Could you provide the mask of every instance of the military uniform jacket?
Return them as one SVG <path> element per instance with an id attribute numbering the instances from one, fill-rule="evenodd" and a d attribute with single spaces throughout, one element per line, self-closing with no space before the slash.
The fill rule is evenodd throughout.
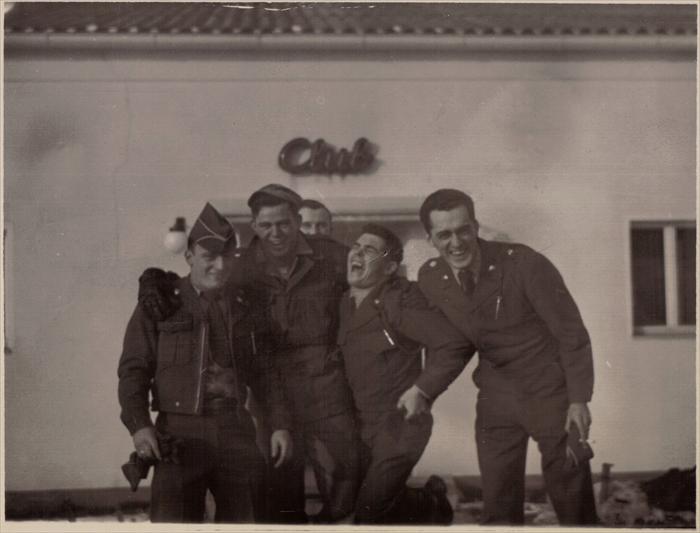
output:
<path id="1" fill-rule="evenodd" d="M 478 282 L 472 296 L 465 295 L 458 284 L 450 267 L 442 258 L 428 260 L 419 271 L 419 285 L 424 294 L 474 343 L 479 352 L 479 365 L 474 374 L 474 382 L 484 391 L 510 391 L 525 397 L 544 397 L 559 393 L 567 394 L 570 402 L 589 402 L 593 388 L 593 365 L 590 339 L 577 307 L 559 272 L 546 257 L 524 245 L 479 240 L 481 264 Z"/>
<path id="2" fill-rule="evenodd" d="M 233 284 L 244 287 L 254 302 L 260 306 L 269 323 L 279 349 L 287 349 L 312 345 L 332 345 L 335 341 L 338 323 L 338 303 L 347 286 L 346 271 L 347 247 L 325 236 L 304 236 L 300 234 L 297 255 L 297 262 L 288 280 L 284 281 L 266 272 L 266 262 L 259 239 L 255 237 L 247 248 L 236 253 L 240 263 L 234 270 Z"/>
<path id="3" fill-rule="evenodd" d="M 207 364 L 208 325 L 199 302 L 199 296 L 186 276 L 177 282 L 182 304 L 175 313 L 162 322 L 154 322 L 137 306 L 128 324 L 118 369 L 119 381 L 118 394 L 121 407 L 121 419 L 132 434 L 140 428 L 152 425 L 148 409 L 150 392 L 152 396 L 151 408 L 155 411 L 186 414 L 201 414 L 203 409 L 204 381 L 203 374 Z M 279 391 L 279 384 L 274 381 L 276 374 L 266 371 L 263 360 L 258 360 L 256 338 L 258 321 L 240 290 L 228 287 L 225 296 L 230 331 L 232 363 L 238 384 L 239 394 L 245 394 L 247 384 L 262 400 L 274 429 L 287 429 L 289 416 Z M 237 399 L 242 406 L 246 397 Z"/>
<path id="4" fill-rule="evenodd" d="M 434 400 L 460 373 L 474 352 L 473 346 L 438 310 L 430 306 L 415 283 L 396 277 L 373 289 L 356 309 L 349 292 L 344 295 L 340 309 L 341 316 L 338 343 L 343 355 L 345 369 L 356 407 L 363 419 L 372 419 L 372 414 L 395 410 L 400 395 L 414 384 Z M 421 366 L 421 347 L 427 348 L 425 370 Z"/>
<path id="5" fill-rule="evenodd" d="M 338 325 L 338 312 L 340 299 L 346 287 L 346 264 L 347 248 L 326 236 L 304 236 L 300 234 L 295 265 L 288 279 L 284 280 L 270 273 L 259 239 L 253 238 L 249 247 L 238 254 L 239 265 L 234 270 L 234 283 L 244 287 L 269 329 L 266 339 L 272 365 L 276 370 L 287 402 L 295 422 L 306 423 L 351 411 L 352 403 L 340 360 L 335 349 Z"/>

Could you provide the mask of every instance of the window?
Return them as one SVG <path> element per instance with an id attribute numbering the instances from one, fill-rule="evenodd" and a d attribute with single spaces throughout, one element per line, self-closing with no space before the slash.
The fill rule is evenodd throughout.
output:
<path id="1" fill-rule="evenodd" d="M 12 263 L 13 259 L 13 236 L 11 227 L 9 223 L 5 222 L 3 230 L 3 272 L 4 276 L 3 283 L 3 292 L 4 296 L 3 300 L 4 334 L 4 355 L 11 354 L 15 346 L 14 332 L 13 287 L 13 281 L 12 277 L 13 271 Z"/>
<path id="2" fill-rule="evenodd" d="M 631 222 L 632 287 L 634 333 L 638 335 L 671 334 L 694 334 L 696 321 L 696 275 L 696 226 L 694 221 L 654 222 Z"/>

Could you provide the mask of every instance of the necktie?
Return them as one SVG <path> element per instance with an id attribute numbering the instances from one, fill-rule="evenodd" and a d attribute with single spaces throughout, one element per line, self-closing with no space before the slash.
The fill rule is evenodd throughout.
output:
<path id="1" fill-rule="evenodd" d="M 470 270 L 466 269 L 462 269 L 458 271 L 458 275 L 460 283 L 462 290 L 467 296 L 471 296 L 473 293 L 475 288 L 475 284 L 473 276 Z"/>
<path id="2" fill-rule="evenodd" d="M 220 293 L 208 294 L 203 295 L 207 303 L 205 314 L 209 327 L 208 345 L 209 351 L 209 363 L 207 364 L 205 386 L 205 402 L 216 399 L 224 398 L 235 398 L 242 404 L 245 400 L 241 392 L 246 390 L 234 362 L 229 341 L 229 334 L 228 325 L 222 308 L 223 302 Z"/>
<path id="3" fill-rule="evenodd" d="M 220 294 L 206 294 L 205 297 L 207 304 L 206 317 L 209 324 L 209 342 L 210 354 L 213 360 L 219 365 L 223 367 L 230 367 L 232 364 L 229 350 L 227 326 L 221 307 Z"/>

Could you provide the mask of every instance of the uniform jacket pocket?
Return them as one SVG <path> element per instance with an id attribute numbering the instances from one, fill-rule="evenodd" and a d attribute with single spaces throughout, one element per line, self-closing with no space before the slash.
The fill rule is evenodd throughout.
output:
<path id="1" fill-rule="evenodd" d="M 174 319 L 156 323 L 159 334 L 158 343 L 158 370 L 161 370 L 168 366 L 186 364 L 190 362 L 194 356 L 196 336 L 194 329 L 194 322 L 192 317 L 183 317 L 181 316 Z"/>

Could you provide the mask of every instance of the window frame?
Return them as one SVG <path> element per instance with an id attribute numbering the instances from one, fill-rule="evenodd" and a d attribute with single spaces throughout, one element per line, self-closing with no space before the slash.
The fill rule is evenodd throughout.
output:
<path id="1" fill-rule="evenodd" d="M 13 250 L 14 246 L 14 233 L 12 228 L 12 224 L 7 221 L 3 221 L 2 265 L 0 267 L 2 274 L 2 280 L 0 283 L 1 293 L 3 294 L 2 325 L 2 341 L 5 355 L 11 355 L 16 348 L 15 341 L 15 325 L 13 288 L 14 284 L 13 276 L 14 270 L 13 266 L 14 258 Z"/>
<path id="2" fill-rule="evenodd" d="M 643 218 L 629 219 L 627 226 L 627 253 L 629 285 L 630 319 L 632 335 L 636 337 L 692 337 L 696 336 L 697 320 L 696 316 L 696 324 L 679 324 L 679 289 L 677 247 L 677 229 L 682 228 L 692 228 L 697 230 L 697 221 L 690 218 L 675 218 L 671 219 Z M 632 233 L 634 229 L 661 229 L 663 245 L 665 316 L 666 323 L 662 325 L 636 325 L 634 321 L 635 310 L 634 291 L 632 244 Z M 697 247 L 696 249 L 696 273 L 697 269 Z M 696 276 L 696 292 L 697 290 L 697 274 Z"/>

